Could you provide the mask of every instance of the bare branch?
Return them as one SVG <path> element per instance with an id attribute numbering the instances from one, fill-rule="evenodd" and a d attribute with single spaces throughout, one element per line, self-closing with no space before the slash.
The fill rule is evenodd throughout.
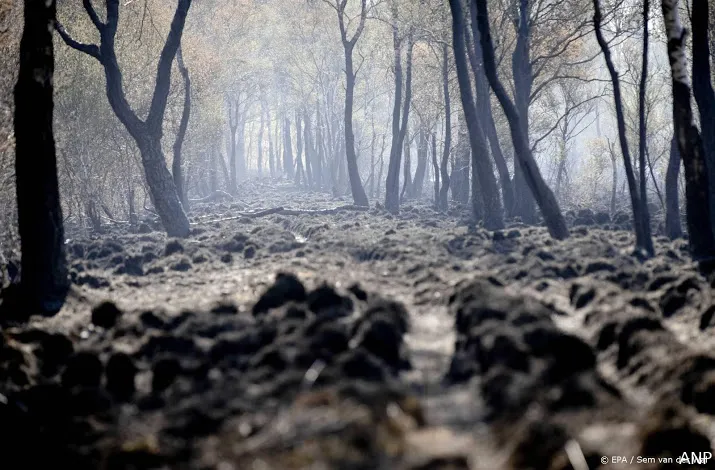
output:
<path id="1" fill-rule="evenodd" d="M 102 59 L 99 47 L 93 44 L 87 44 L 74 40 L 59 21 L 55 21 L 55 29 L 66 44 L 70 47 L 97 59 L 101 63 Z"/>
<path id="2" fill-rule="evenodd" d="M 91 0 L 83 0 L 83 6 L 95 27 L 101 32 L 105 26 L 100 19 L 93 6 Z"/>

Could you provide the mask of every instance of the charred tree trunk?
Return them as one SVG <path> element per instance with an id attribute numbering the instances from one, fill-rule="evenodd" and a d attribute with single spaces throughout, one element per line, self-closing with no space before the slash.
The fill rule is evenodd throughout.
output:
<path id="1" fill-rule="evenodd" d="M 640 198 L 642 211 L 641 216 L 641 221 L 644 239 L 647 243 L 645 249 L 650 255 L 654 255 L 654 250 L 651 233 L 650 218 L 647 201 L 646 150 L 646 136 L 645 103 L 648 74 L 648 57 L 649 35 L 648 25 L 650 1 L 644 0 L 643 9 L 643 33 L 642 66 L 639 90 L 639 174 Z"/>
<path id="2" fill-rule="evenodd" d="M 697 0 L 692 3 L 692 46 L 693 62 L 692 71 L 693 93 L 699 109 L 701 135 L 709 184 L 709 197 L 711 222 L 715 224 L 715 172 L 715 91 L 713 90 L 710 64 L 711 56 L 708 34 L 710 15 L 710 0 Z"/>
<path id="3" fill-rule="evenodd" d="M 119 0 L 106 0 L 106 23 L 102 23 L 89 0 L 84 0 L 83 5 L 94 25 L 100 33 L 100 46 L 76 42 L 57 21 L 54 27 L 68 45 L 97 59 L 104 68 L 108 100 L 114 112 L 136 142 L 141 152 L 146 177 L 157 212 L 169 236 L 186 237 L 189 233 L 189 222 L 181 205 L 172 176 L 167 167 L 161 145 L 163 121 L 170 88 L 171 67 L 180 43 L 191 0 L 179 0 L 171 25 L 170 31 L 161 53 L 157 69 L 156 83 L 148 115 L 145 121 L 140 120 L 127 102 L 122 83 L 122 75 L 115 52 L 115 41 L 119 18 Z"/>
<path id="4" fill-rule="evenodd" d="M 385 207 L 389 212 L 399 213 L 399 176 L 402 151 L 407 129 L 409 118 L 412 88 L 412 52 L 413 48 L 411 35 L 408 39 L 406 55 L 406 65 L 404 90 L 405 95 L 403 104 L 402 99 L 403 90 L 402 75 L 402 40 L 399 36 L 397 2 L 392 2 L 392 22 L 394 58 L 395 90 L 392 121 L 392 139 L 386 185 Z"/>
<path id="5" fill-rule="evenodd" d="M 504 228 L 502 208 L 496 181 L 488 155 L 488 151 L 476 107 L 467 62 L 467 50 L 465 42 L 466 23 L 460 0 L 450 0 L 453 22 L 453 45 L 462 106 L 469 133 L 472 161 L 472 207 L 475 220 L 483 218 L 485 228 L 492 230 Z"/>
<path id="6" fill-rule="evenodd" d="M 715 242 L 712 231 L 708 174 L 706 167 L 704 146 L 700 134 L 693 122 L 690 85 L 687 74 L 688 69 L 685 50 L 685 32 L 680 21 L 678 9 L 678 0 L 663 0 L 661 4 L 668 41 L 668 51 L 670 60 L 673 92 L 673 111 L 675 131 L 681 156 L 684 164 L 686 188 L 687 221 L 691 253 L 695 260 L 712 260 L 715 255 Z"/>
<path id="7" fill-rule="evenodd" d="M 531 26 L 529 20 L 529 0 L 519 0 L 519 16 L 514 23 L 517 35 L 515 48 L 512 55 L 512 71 L 514 83 L 516 111 L 520 118 L 521 133 L 525 136 L 526 143 L 530 150 L 529 133 L 529 111 L 533 79 L 532 67 L 530 53 Z M 534 222 L 536 213 L 534 196 L 527 180 L 528 177 L 520 166 L 515 164 L 514 169 L 514 183 L 513 181 L 515 205 L 514 215 L 520 217 L 526 222 Z"/>
<path id="8" fill-rule="evenodd" d="M 445 107 L 445 137 L 442 158 L 440 163 L 441 185 L 438 202 L 437 206 L 439 210 L 446 212 L 448 209 L 448 194 L 450 182 L 448 167 L 449 159 L 451 151 L 451 107 L 449 89 L 449 61 L 448 44 L 445 40 L 442 47 L 442 88 Z"/>
<path id="9" fill-rule="evenodd" d="M 361 181 L 355 147 L 355 138 L 353 128 L 353 115 L 354 93 L 356 74 L 353 63 L 353 52 L 356 44 L 363 31 L 367 14 L 367 0 L 362 0 L 359 24 L 356 31 L 351 39 L 347 39 L 347 32 L 344 18 L 345 0 L 336 5 L 345 55 L 346 90 L 344 119 L 345 125 L 345 143 L 347 170 L 352 194 L 355 205 L 362 206 L 368 206 L 369 202 Z"/>
<path id="10" fill-rule="evenodd" d="M 476 88 L 476 105 L 484 133 L 489 143 L 493 159 L 499 175 L 499 181 L 501 186 L 502 200 L 507 217 L 511 216 L 514 209 L 514 192 L 507 164 L 499 141 L 491 105 L 489 85 L 483 67 L 483 58 L 477 21 L 477 15 L 476 4 L 470 0 L 471 32 L 473 46 L 470 50 L 470 58 L 473 57 L 473 64 Z M 470 34 L 466 34 L 467 40 Z"/>
<path id="11" fill-rule="evenodd" d="M 637 249 L 642 250 L 651 255 L 653 254 L 653 246 L 649 234 L 644 225 L 644 205 L 639 194 L 631 159 L 626 134 L 625 122 L 623 112 L 619 78 L 611 57 L 610 49 L 601 31 L 601 13 L 599 0 L 593 0 L 594 6 L 594 21 L 596 37 L 603 53 L 613 86 L 614 98 L 617 120 L 620 146 L 623 158 L 632 206 Z"/>
<path id="12" fill-rule="evenodd" d="M 491 87 L 498 99 L 508 119 L 518 163 L 531 190 L 538 204 L 551 236 L 557 239 L 563 239 L 569 237 L 569 232 L 557 201 L 553 193 L 544 181 L 531 151 L 527 136 L 523 131 L 524 127 L 519 113 L 507 94 L 498 78 L 493 46 L 490 31 L 486 0 L 472 0 L 477 2 L 477 17 L 484 60 L 485 72 Z"/>
<path id="13" fill-rule="evenodd" d="M 24 30 L 20 45 L 19 73 L 14 92 L 15 107 L 14 128 L 16 147 L 15 169 L 19 232 L 22 251 L 20 297 L 21 306 L 30 314 L 37 313 L 54 314 L 61 309 L 70 285 L 65 253 L 63 221 L 57 174 L 57 165 L 53 132 L 53 94 L 54 52 L 51 30 L 56 14 L 55 0 L 25 0 Z"/>
<path id="14" fill-rule="evenodd" d="M 666 175 L 665 187 L 666 199 L 666 217 L 665 224 L 666 234 L 672 241 L 683 236 L 679 203 L 679 199 L 678 182 L 680 170 L 680 156 L 677 139 L 673 137 L 671 144 L 669 160 Z"/>
<path id="15" fill-rule="evenodd" d="M 182 148 L 190 118 L 191 108 L 191 82 L 188 69 L 184 65 L 181 45 L 177 52 L 177 64 L 184 83 L 184 97 L 183 110 L 179 128 L 176 137 L 173 149 L 174 152 L 172 166 L 172 171 L 177 193 L 185 211 L 189 211 L 189 204 L 182 169 Z"/>

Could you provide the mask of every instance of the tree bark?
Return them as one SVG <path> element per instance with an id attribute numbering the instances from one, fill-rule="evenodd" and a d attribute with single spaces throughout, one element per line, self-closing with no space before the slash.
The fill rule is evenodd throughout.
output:
<path id="1" fill-rule="evenodd" d="M 531 151 L 527 137 L 523 131 L 523 125 L 520 115 L 508 96 L 497 75 L 493 44 L 491 37 L 486 0 L 471 0 L 477 2 L 477 17 L 484 60 L 484 67 L 490 86 L 499 100 L 508 120 L 518 163 L 531 190 L 539 206 L 547 227 L 552 237 L 563 240 L 569 236 L 569 232 L 557 201 L 553 193 L 544 181 Z"/>
<path id="2" fill-rule="evenodd" d="M 708 34 L 710 15 L 710 0 L 697 0 L 692 3 L 692 48 L 693 60 L 692 71 L 693 93 L 699 109 L 701 135 L 708 178 L 710 182 L 715 182 L 715 92 L 712 85 L 710 62 L 711 58 Z M 711 222 L 715 224 L 715 187 L 711 183 L 709 194 Z"/>
<path id="3" fill-rule="evenodd" d="M 54 52 L 51 30 L 56 14 L 56 4 L 54 0 L 25 0 L 24 30 L 20 45 L 19 73 L 14 92 L 15 107 L 14 126 L 16 155 L 15 166 L 18 224 L 22 254 L 21 263 L 20 299 L 22 307 L 29 313 L 54 314 L 61 309 L 70 285 L 65 253 L 63 220 L 57 176 L 57 165 L 53 132 L 53 94 Z"/>
<path id="4" fill-rule="evenodd" d="M 670 155 L 666 175 L 665 187 L 666 197 L 666 218 L 665 222 L 666 234 L 672 241 L 683 236 L 679 203 L 679 197 L 678 184 L 680 168 L 680 155 L 675 135 L 671 141 Z"/>
<path id="5" fill-rule="evenodd" d="M 678 9 L 678 0 L 662 0 L 661 4 L 668 41 L 668 52 L 670 61 L 673 92 L 673 111 L 675 132 L 685 171 L 687 219 L 690 247 L 693 258 L 698 261 L 712 260 L 715 255 L 715 242 L 712 231 L 708 174 L 705 163 L 705 153 L 700 133 L 693 123 L 690 86 L 687 74 L 688 69 L 685 50 L 685 33 L 680 21 Z"/>

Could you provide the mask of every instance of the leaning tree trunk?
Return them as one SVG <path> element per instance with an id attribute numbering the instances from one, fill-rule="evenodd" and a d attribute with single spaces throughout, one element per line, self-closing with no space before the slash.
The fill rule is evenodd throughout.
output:
<path id="1" fill-rule="evenodd" d="M 177 59 L 178 67 L 184 83 L 184 101 L 182 114 L 179 129 L 177 133 L 173 149 L 174 152 L 172 166 L 172 171 L 177 193 L 185 211 L 189 211 L 189 204 L 187 194 L 187 189 L 184 184 L 184 178 L 182 172 L 182 148 L 186 133 L 190 117 L 191 107 L 191 83 L 188 68 L 185 67 L 181 47 L 178 48 L 177 55 Z"/>
<path id="2" fill-rule="evenodd" d="M 51 30 L 56 14 L 55 0 L 25 0 L 24 30 L 20 46 L 19 74 L 14 92 L 15 108 L 14 127 L 16 150 L 15 169 L 19 232 L 22 252 L 20 289 L 22 306 L 30 313 L 57 313 L 61 308 L 70 285 L 65 255 L 63 221 L 58 184 L 55 145 L 53 134 L 53 92 L 54 52 Z"/>
<path id="3" fill-rule="evenodd" d="M 710 14 L 709 5 L 710 0 L 697 0 L 692 3 L 692 44 L 693 64 L 692 69 L 693 93 L 699 109 L 701 134 L 709 182 L 715 182 L 715 92 L 712 87 L 710 61 L 710 48 L 708 34 Z M 715 183 L 711 183 L 709 194 L 711 222 L 715 224 Z"/>
<path id="4" fill-rule="evenodd" d="M 715 255 L 715 241 L 712 233 L 708 174 L 706 169 L 704 149 L 700 133 L 693 123 L 690 86 L 687 74 L 688 70 L 684 29 L 681 24 L 678 9 L 678 0 L 663 0 L 661 4 L 668 41 L 668 52 L 670 61 L 673 92 L 673 111 L 675 132 L 685 171 L 687 220 L 691 253 L 695 260 L 711 260 Z"/>
<path id="5" fill-rule="evenodd" d="M 531 151 L 527 137 L 524 133 L 521 118 L 518 112 L 498 78 L 494 53 L 494 48 L 491 37 L 486 0 L 475 0 L 477 4 L 477 18 L 484 61 L 484 69 L 491 87 L 500 102 L 509 123 L 513 143 L 518 163 L 540 208 L 541 212 L 551 236 L 557 239 L 564 239 L 569 236 L 569 232 L 557 201 L 553 193 L 544 181 Z"/>
<path id="6" fill-rule="evenodd" d="M 679 204 L 678 182 L 680 169 L 680 156 L 677 139 L 673 137 L 671 144 L 669 160 L 666 175 L 665 185 L 666 199 L 666 218 L 665 223 L 666 235 L 672 240 L 680 238 L 683 236 L 681 225 L 681 218 Z"/>
<path id="7" fill-rule="evenodd" d="M 467 62 L 467 51 L 465 43 L 465 20 L 460 0 L 450 0 L 450 5 L 453 21 L 453 45 L 462 106 L 468 129 L 472 158 L 472 200 L 473 214 L 477 220 L 482 215 L 485 228 L 492 230 L 504 228 L 502 207 L 497 184 L 489 157 L 488 150 L 474 100 Z"/>
<path id="8" fill-rule="evenodd" d="M 631 159 L 626 133 L 619 78 L 611 57 L 610 49 L 601 31 L 601 19 L 600 0 L 593 0 L 594 8 L 594 21 L 596 37 L 602 51 L 612 82 L 620 146 L 622 153 L 632 207 L 636 240 L 636 249 L 642 250 L 651 255 L 653 254 L 653 244 L 648 232 L 645 228 L 644 211 L 644 205 L 639 194 Z"/>

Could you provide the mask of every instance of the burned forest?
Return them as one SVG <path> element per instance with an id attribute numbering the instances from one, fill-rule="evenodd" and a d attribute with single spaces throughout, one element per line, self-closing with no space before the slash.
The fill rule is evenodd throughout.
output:
<path id="1" fill-rule="evenodd" d="M 715 468 L 715 6 L 707 0 L 0 0 L 0 469 L 147 470 L 650 470 Z"/>

